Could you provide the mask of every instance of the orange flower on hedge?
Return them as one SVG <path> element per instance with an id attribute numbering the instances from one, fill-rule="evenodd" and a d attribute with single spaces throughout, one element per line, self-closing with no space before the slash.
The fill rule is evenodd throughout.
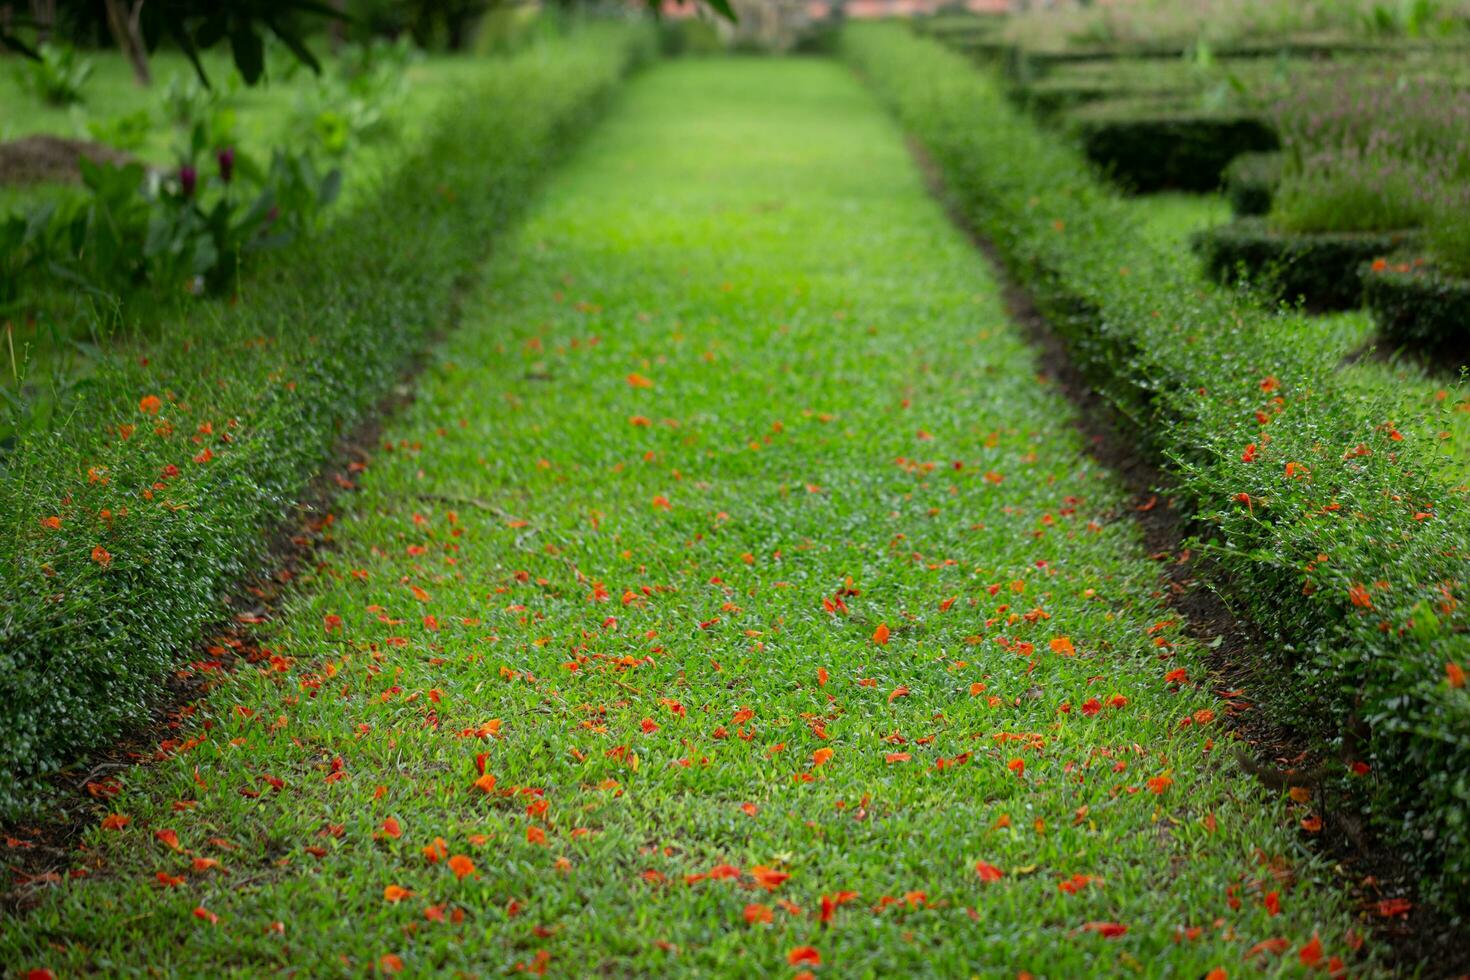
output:
<path id="1" fill-rule="evenodd" d="M 808 945 L 794 948 L 788 953 L 788 962 L 792 965 L 808 964 L 813 966 L 820 965 L 821 959 L 819 952 L 813 947 Z"/>
<path id="2" fill-rule="evenodd" d="M 49 516 L 41 519 L 40 523 L 45 528 L 51 530 L 59 530 L 61 526 L 61 520 L 59 516 Z"/>
<path id="3" fill-rule="evenodd" d="M 1459 664 L 1452 662 L 1448 662 L 1445 669 L 1447 682 L 1451 688 L 1464 688 L 1466 680 L 1466 672 Z"/>
<path id="4" fill-rule="evenodd" d="M 454 855 L 448 859 L 448 866 L 455 875 L 457 879 L 462 879 L 475 872 L 475 866 L 472 860 L 466 856 L 462 855 Z"/>
<path id="5" fill-rule="evenodd" d="M 744 910 L 744 917 L 746 922 L 751 925 L 761 923 L 770 925 L 773 921 L 773 911 L 768 905 L 752 903 L 746 906 Z"/>
<path id="6" fill-rule="evenodd" d="M 759 865 L 749 868 L 748 873 L 755 881 L 757 885 L 768 891 L 774 891 L 790 878 L 789 873 L 779 871 L 764 865 Z"/>
<path id="7" fill-rule="evenodd" d="M 161 399 L 156 396 L 150 394 L 139 400 L 139 409 L 146 414 L 151 415 L 156 415 L 160 412 L 162 405 Z"/>
<path id="8" fill-rule="evenodd" d="M 1094 932 L 1105 938 L 1119 938 L 1128 932 L 1128 926 L 1113 922 L 1089 922 L 1084 924 L 1083 930 Z"/>
<path id="9" fill-rule="evenodd" d="M 91 551 L 91 560 L 105 568 L 109 566 L 113 556 L 102 546 L 98 545 Z"/>

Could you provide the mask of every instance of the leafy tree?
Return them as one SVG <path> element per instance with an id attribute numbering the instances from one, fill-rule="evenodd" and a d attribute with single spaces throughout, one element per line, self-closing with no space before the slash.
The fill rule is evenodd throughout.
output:
<path id="1" fill-rule="evenodd" d="M 306 43 L 305 32 L 314 23 L 340 21 L 345 15 L 337 5 L 322 0 L 103 0 L 108 30 L 131 63 L 138 83 L 149 84 L 148 55 L 166 38 L 178 46 L 192 62 L 202 83 L 209 84 L 198 52 L 227 42 L 235 65 L 248 85 L 253 85 L 263 76 L 265 36 L 272 33 L 302 62 L 319 72 L 320 64 Z M 442 28 L 451 50 L 462 46 L 475 19 L 500 0 L 397 0 L 389 5 L 401 7 L 407 28 L 421 40 Z M 39 53 L 20 36 L 20 26 L 48 30 L 62 13 L 81 23 L 96 18 L 96 5 L 90 0 L 47 0 L 43 24 L 35 17 L 0 22 L 0 46 L 35 59 Z M 693 0 L 729 21 L 736 19 L 729 0 Z M 644 0 L 651 12 L 657 14 L 662 0 Z"/>

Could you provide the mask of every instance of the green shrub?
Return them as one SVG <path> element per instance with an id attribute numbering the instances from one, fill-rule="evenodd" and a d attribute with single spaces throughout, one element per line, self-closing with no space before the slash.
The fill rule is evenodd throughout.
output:
<path id="1" fill-rule="evenodd" d="M 944 176 L 953 205 L 997 244 L 1013 273 L 1027 284 L 1101 394 L 1131 423 L 1139 446 L 1164 464 L 1180 501 L 1192 510 L 1205 574 L 1272 638 L 1254 695 L 1279 717 L 1316 733 L 1330 759 L 1341 749 L 1368 768 L 1363 776 L 1341 766 L 1333 772 L 1345 788 L 1361 793 L 1379 835 L 1423 870 L 1422 893 L 1447 905 L 1470 905 L 1461 883 L 1470 879 L 1470 691 L 1451 682 L 1470 659 L 1466 606 L 1466 538 L 1470 507 L 1461 472 L 1444 475 L 1441 435 L 1427 423 L 1408 424 L 1410 413 L 1393 385 L 1345 384 L 1317 352 L 1294 340 L 1306 330 L 1245 296 L 1208 287 L 1170 247 L 1140 232 L 1135 210 L 1098 182 L 1077 151 L 1044 133 L 1005 101 L 997 82 L 936 45 L 881 24 L 849 27 L 843 46 L 848 56 L 925 147 Z M 1359 727 L 1372 732 L 1365 745 L 1352 744 Z"/>
<path id="2" fill-rule="evenodd" d="M 1470 278 L 1451 275 L 1421 262 L 1396 259 L 1365 264 L 1361 270 L 1365 301 L 1380 332 L 1391 340 L 1435 348 L 1448 348 L 1464 353 L 1470 346 Z"/>
<path id="3" fill-rule="evenodd" d="M 48 104 L 56 106 L 66 106 L 83 101 L 83 90 L 94 69 L 92 60 L 78 56 L 76 51 L 69 46 L 48 43 L 40 46 L 37 52 L 39 57 L 33 60 L 24 60 L 18 69 L 20 82 L 23 87 Z"/>
<path id="4" fill-rule="evenodd" d="M 1239 154 L 1273 150 L 1278 144 L 1273 128 L 1256 113 L 1240 109 L 1211 110 L 1166 101 L 1125 99 L 1096 102 L 1066 114 L 1067 126 L 1079 141 L 1087 158 L 1124 187 L 1141 192 L 1171 189 L 1207 191 L 1219 188 L 1223 169 Z"/>
<path id="5" fill-rule="evenodd" d="M 84 194 L 43 205 L 34 212 L 11 220 L 11 228 L 23 223 L 27 234 L 0 239 L 0 263 L 29 270 L 33 285 L 53 281 L 85 288 L 115 304 L 143 286 L 161 295 L 218 291 L 231 282 L 245 257 L 285 245 L 316 225 L 320 211 L 334 200 L 340 187 L 340 171 L 319 172 L 309 156 L 276 151 L 267 169 L 229 148 L 212 161 L 210 174 L 188 163 L 168 180 L 151 180 L 141 164 L 118 165 L 79 158 Z M 0 294 L 0 310 L 16 298 Z M 196 145 L 202 140 L 202 130 L 196 130 Z"/>
<path id="6" fill-rule="evenodd" d="M 1445 189 L 1438 208 L 1426 219 L 1425 236 L 1436 266 L 1455 276 L 1470 279 L 1470 187 L 1462 186 Z"/>
<path id="7" fill-rule="evenodd" d="M 1198 232 L 1192 242 L 1212 280 L 1229 284 L 1243 277 L 1272 297 L 1291 303 L 1301 299 L 1313 310 L 1356 308 L 1362 303 L 1362 285 L 1358 270 L 1364 263 L 1399 250 L 1409 242 L 1410 236 L 1404 233 L 1294 233 L 1277 231 L 1260 218 L 1247 218 Z"/>
<path id="8" fill-rule="evenodd" d="M 1269 212 L 1276 189 L 1282 179 L 1283 159 L 1279 152 L 1259 152 L 1242 154 L 1234 159 L 1225 169 L 1222 178 L 1233 213 L 1239 217 L 1264 215 Z"/>
<path id="9" fill-rule="evenodd" d="M 190 131 L 200 122 L 206 120 L 221 108 L 227 106 L 238 93 L 240 82 L 238 75 L 232 74 L 214 83 L 213 88 L 206 88 L 194 74 L 184 75 L 175 74 L 170 77 L 162 95 L 163 112 L 167 120 L 184 131 Z"/>
<path id="10" fill-rule="evenodd" d="M 103 359 L 43 431 L 32 431 L 0 459 L 0 732 L 0 804 L 11 813 L 26 808 L 30 778 L 55 771 L 149 714 L 160 676 L 187 655 L 203 626 L 222 618 L 221 592 L 257 566 L 269 529 L 286 514 L 335 441 L 391 388 L 405 364 L 452 316 L 458 285 L 475 268 L 490 233 L 508 224 L 552 159 L 564 151 L 632 60 L 648 50 L 642 30 L 605 24 L 501 62 L 486 61 L 484 72 L 364 209 L 345 216 L 308 245 L 274 253 L 242 282 L 238 304 L 191 307 L 189 321 L 161 325 L 157 342 Z"/>
<path id="11" fill-rule="evenodd" d="M 701 18 L 696 17 L 661 21 L 659 27 L 661 52 L 668 56 L 693 55 L 707 55 L 723 52 L 725 45 L 714 22 Z"/>
<path id="12" fill-rule="evenodd" d="M 88 135 L 94 140 L 127 152 L 137 151 L 146 144 L 153 125 L 151 113 L 145 108 L 133 112 L 106 119 L 89 121 L 86 125 Z"/>

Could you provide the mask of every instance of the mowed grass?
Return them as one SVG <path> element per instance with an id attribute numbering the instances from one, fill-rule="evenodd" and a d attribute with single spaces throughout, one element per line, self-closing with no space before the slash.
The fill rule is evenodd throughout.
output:
<path id="1" fill-rule="evenodd" d="M 120 773 L 71 876 L 37 891 L 39 907 L 0 926 L 0 960 L 7 968 L 198 974 L 545 971 L 550 975 L 948 976 L 1299 973 L 1315 951 L 1347 957 L 1354 918 L 1296 825 L 1313 809 L 1269 794 L 1237 771 L 1204 649 L 1182 636 L 1114 477 L 1086 455 L 1068 408 L 1005 317 L 992 274 L 928 197 L 896 129 L 843 68 L 818 61 L 724 60 L 667 64 L 639 78 L 490 267 L 480 289 L 336 519 L 319 569 L 300 578 L 286 614 L 260 629 L 259 661 L 222 680 L 154 765 Z"/>

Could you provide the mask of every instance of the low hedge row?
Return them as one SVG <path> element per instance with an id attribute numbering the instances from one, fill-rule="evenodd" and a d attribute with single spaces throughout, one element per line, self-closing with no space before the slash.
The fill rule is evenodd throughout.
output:
<path id="1" fill-rule="evenodd" d="M 1344 57 L 1403 57 L 1414 54 L 1440 54 L 1459 58 L 1467 50 L 1464 42 L 1392 38 L 1380 39 L 1305 36 L 1242 41 L 1214 46 L 1211 53 L 1214 58 L 1231 60 L 1300 59 L 1322 60 Z M 1061 48 L 1033 48 L 1012 42 L 1012 50 L 1007 63 L 1007 72 L 1021 81 L 1039 78 L 1060 66 L 1128 60 L 1172 61 L 1180 58 L 1182 45 L 1176 43 L 1145 44 L 1078 45 Z"/>
<path id="2" fill-rule="evenodd" d="M 1206 274 L 1219 283 L 1231 284 L 1244 277 L 1269 297 L 1290 303 L 1302 300 L 1312 310 L 1352 309 L 1362 305 L 1364 288 L 1359 269 L 1373 260 L 1399 251 L 1413 239 L 1413 232 L 1336 232 L 1302 233 L 1277 231 L 1261 218 L 1244 218 L 1197 232 L 1191 243 L 1202 259 Z"/>
<path id="3" fill-rule="evenodd" d="M 1392 260 L 1365 264 L 1360 270 L 1364 291 L 1364 301 L 1380 331 L 1387 337 L 1396 341 L 1431 347 L 1442 347 L 1464 352 L 1470 345 L 1470 280 L 1451 276 L 1420 262 Z"/>
<path id="4" fill-rule="evenodd" d="M 256 566 L 271 527 L 287 513 L 336 440 L 392 387 L 406 364 L 451 318 L 457 284 L 474 271 L 493 235 L 525 204 L 529 190 L 590 120 L 599 101 L 653 43 L 643 28 L 597 23 L 504 60 L 486 60 L 483 71 L 373 197 L 314 240 L 267 259 L 241 282 L 238 303 L 195 306 L 187 320 L 162 326 L 154 343 L 106 358 L 46 430 L 29 433 L 0 463 L 0 713 L 0 811 L 17 816 L 33 802 L 33 778 L 58 770 L 147 716 L 162 675 L 190 650 L 202 627 L 222 616 L 221 592 Z"/>
<path id="5" fill-rule="evenodd" d="M 1275 150 L 1280 145 L 1274 128 L 1257 113 L 1243 109 L 1212 110 L 1155 99 L 1113 99 L 1093 102 L 1062 114 L 1067 129 L 1077 138 L 1087 158 L 1111 178 L 1130 191 L 1149 192 L 1165 189 L 1212 191 L 1219 187 L 1225 167 L 1240 154 Z"/>
<path id="6" fill-rule="evenodd" d="M 1005 100 L 998 80 L 929 42 L 883 25 L 852 25 L 843 37 L 845 54 L 924 146 L 943 175 L 953 205 L 998 245 L 1014 275 L 1027 284 L 1096 386 L 1132 425 L 1141 448 L 1162 462 L 1192 513 L 1209 575 L 1238 608 L 1274 637 L 1261 680 L 1248 694 L 1272 702 L 1270 710 L 1319 734 L 1325 747 L 1363 765 L 1335 767 L 1344 788 L 1363 793 L 1378 832 L 1421 867 L 1424 894 L 1450 904 L 1470 905 L 1461 883 L 1470 877 L 1470 698 L 1462 673 L 1470 657 L 1465 599 L 1470 498 L 1456 475 L 1443 476 L 1440 433 L 1414 422 L 1393 388 L 1343 384 L 1309 346 L 1295 341 L 1305 330 L 1241 294 L 1209 287 L 1175 250 L 1139 230 L 1137 212 L 1098 180 L 1077 150 L 1043 131 Z"/>
<path id="7" fill-rule="evenodd" d="M 1284 158 L 1281 152 L 1253 152 L 1239 155 L 1228 164 L 1221 176 L 1233 214 L 1240 218 L 1265 215 L 1270 211 L 1276 189 L 1282 178 Z"/>

